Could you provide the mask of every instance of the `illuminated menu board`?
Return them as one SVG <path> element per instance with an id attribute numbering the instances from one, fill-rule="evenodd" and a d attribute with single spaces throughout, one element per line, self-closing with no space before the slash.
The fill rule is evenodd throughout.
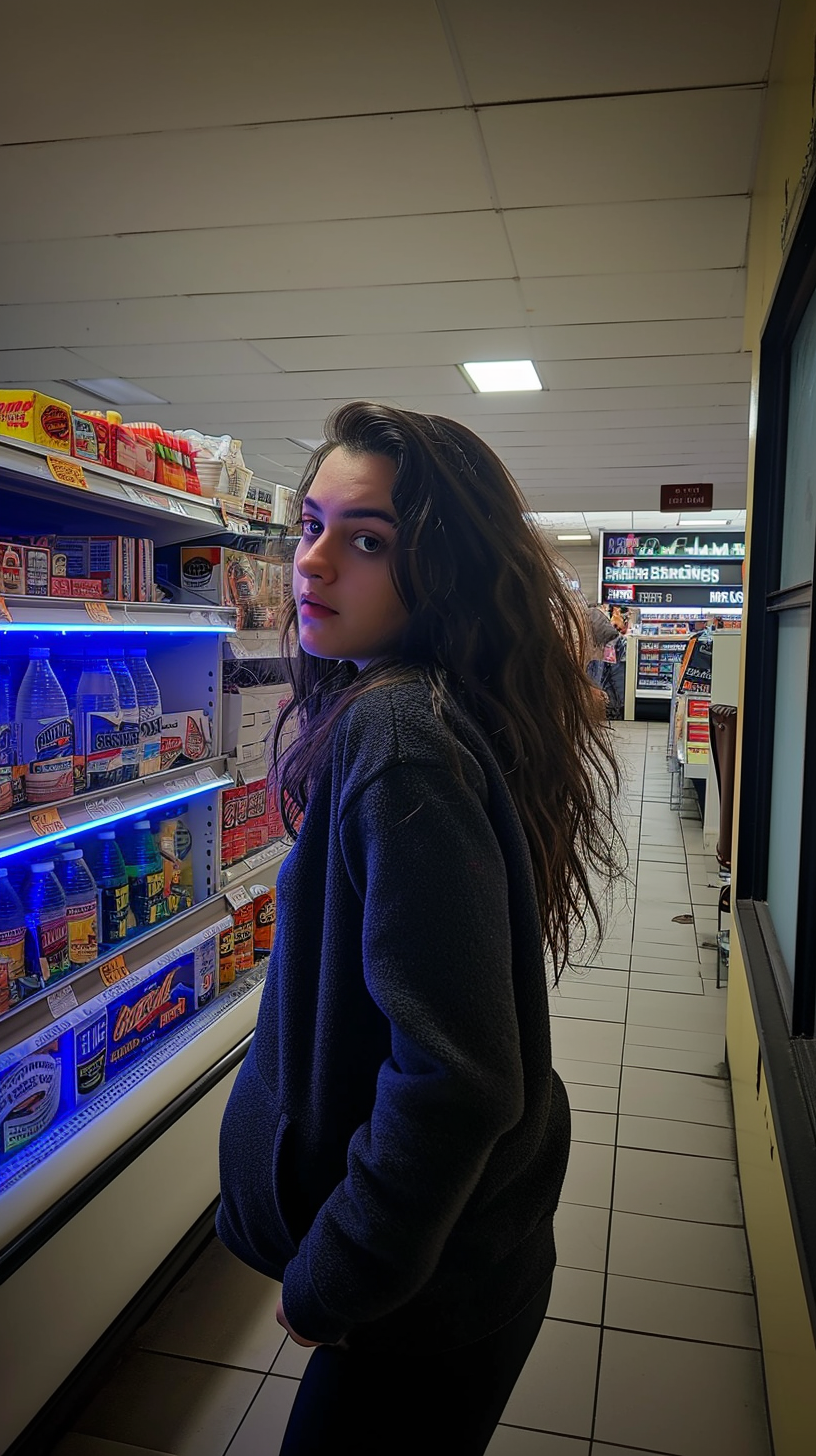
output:
<path id="1" fill-rule="evenodd" d="M 743 567 L 745 552 L 744 531 L 692 531 L 679 528 L 671 531 L 644 533 L 601 533 L 601 601 L 650 607 L 680 607 L 690 611 L 741 607 L 743 603 Z"/>

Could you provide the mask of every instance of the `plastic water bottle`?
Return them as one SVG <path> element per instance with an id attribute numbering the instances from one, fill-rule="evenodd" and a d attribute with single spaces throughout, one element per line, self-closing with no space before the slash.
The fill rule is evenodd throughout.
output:
<path id="1" fill-rule="evenodd" d="M 164 872 L 162 859 L 155 842 L 148 819 L 141 819 L 135 822 L 132 833 L 124 841 L 123 850 L 128 878 L 131 917 L 137 930 L 157 923 L 165 916 Z"/>
<path id="2" fill-rule="evenodd" d="M 29 803 L 43 803 L 70 798 L 73 793 L 73 762 L 74 734 L 65 694 L 50 663 L 50 648 L 32 645 L 29 655 L 30 660 L 17 695 L 15 717 L 18 726 L 20 762 L 24 765 L 25 794 Z"/>
<path id="3" fill-rule="evenodd" d="M 15 733 L 12 706 L 11 677 L 8 663 L 0 663 L 0 812 L 4 812 L 11 808 L 13 803 L 13 771 L 15 755 L 14 750 Z"/>
<path id="4" fill-rule="evenodd" d="M 45 987 L 68 973 L 70 969 L 66 896 L 55 874 L 53 859 L 32 862 L 30 876 L 25 888 L 24 903 L 29 949 L 29 970 L 39 976 L 41 984 Z"/>
<path id="5" fill-rule="evenodd" d="M 96 883 L 98 919 L 98 941 L 100 950 L 120 944 L 126 937 L 128 926 L 129 899 L 128 878 L 124 860 L 113 830 L 103 830 L 88 844 L 87 859 L 90 870 Z"/>
<path id="6" fill-rule="evenodd" d="M 121 727 L 121 713 L 116 682 L 107 658 L 97 653 L 90 653 L 86 656 L 84 668 L 77 687 L 75 716 L 78 756 L 80 764 L 80 780 L 88 791 L 107 788 L 120 781 L 122 762 Z"/>
<path id="7" fill-rule="evenodd" d="M 161 718 L 162 710 L 161 697 L 158 685 L 146 659 L 146 646 L 132 646 L 128 652 L 128 663 L 135 688 L 140 718 L 140 739 L 142 755 L 139 769 L 140 777 L 159 771 L 161 764 Z"/>
<path id="8" fill-rule="evenodd" d="M 25 947 L 26 927 L 24 905 L 9 881 L 7 868 L 0 866 L 0 1016 L 18 1004 L 33 989 L 38 989 L 37 985 L 27 987 L 25 972 Z"/>
<path id="9" fill-rule="evenodd" d="M 121 739 L 122 745 L 121 756 L 122 762 L 120 782 L 129 782 L 138 778 L 140 773 L 141 754 L 140 731 L 140 714 L 134 681 L 123 652 L 110 658 L 110 667 L 117 686 L 121 716 Z"/>
<path id="10" fill-rule="evenodd" d="M 60 657 L 54 661 L 54 668 L 65 693 L 70 713 L 74 713 L 76 706 L 76 699 L 77 687 L 84 668 L 84 661 L 82 657 L 75 657 Z"/>
<path id="11" fill-rule="evenodd" d="M 70 964 L 73 971 L 96 959 L 98 954 L 98 920 L 97 887 L 80 848 L 69 848 L 61 852 L 54 867 L 66 899 Z"/>

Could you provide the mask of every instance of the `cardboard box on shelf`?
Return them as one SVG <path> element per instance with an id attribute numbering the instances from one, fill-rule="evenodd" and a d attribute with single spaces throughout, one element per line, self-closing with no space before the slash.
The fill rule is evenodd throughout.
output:
<path id="1" fill-rule="evenodd" d="M 152 482 L 155 478 L 155 447 L 153 443 L 140 437 L 126 425 L 112 425 L 110 429 L 111 447 L 111 466 L 118 470 Z"/>
<path id="2" fill-rule="evenodd" d="M 204 546 L 181 547 L 181 585 L 199 599 L 217 605 L 236 606 L 239 628 L 278 628 L 285 600 L 285 572 L 281 563 L 266 557 L 228 548 Z"/>
<path id="3" fill-rule="evenodd" d="M 111 465 L 110 425 L 107 420 L 100 415 L 76 410 L 72 412 L 75 456 L 105 465 Z"/>
<path id="4" fill-rule="evenodd" d="M 197 763 L 212 756 L 212 721 L 204 710 L 190 709 L 161 715 L 161 771 L 177 766 Z"/>
<path id="5" fill-rule="evenodd" d="M 88 538 L 88 576 L 101 580 L 103 597 L 108 600 L 136 601 L 135 564 L 135 540 L 131 537 L 114 536 L 110 537 L 94 536 Z"/>
<path id="6" fill-rule="evenodd" d="M 72 450 L 72 420 L 70 407 L 63 402 L 30 389 L 11 388 L 0 390 L 0 435 L 36 444 L 56 452 L 70 454 Z"/>
<path id="7" fill-rule="evenodd" d="M 51 595 L 57 597 L 79 599 L 103 599 L 102 584 L 100 580 L 95 578 L 51 578 Z"/>
<path id="8" fill-rule="evenodd" d="M 51 553 L 47 547 L 31 546 L 23 546 L 23 564 L 26 595 L 47 596 L 50 592 L 50 574 Z"/>

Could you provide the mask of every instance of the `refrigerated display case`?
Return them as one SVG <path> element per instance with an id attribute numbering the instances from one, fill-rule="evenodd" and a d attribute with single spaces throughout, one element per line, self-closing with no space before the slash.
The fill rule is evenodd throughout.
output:
<path id="1" fill-rule="evenodd" d="M 13 769 L 13 803 L 0 817 L 0 867 L 19 883 L 21 863 L 54 862 L 69 843 L 83 850 L 104 831 L 123 843 L 134 823 L 146 824 L 163 857 L 159 907 L 140 917 L 131 904 L 115 940 L 104 938 L 80 964 L 53 966 L 27 929 L 25 971 L 0 1007 L 0 1354 L 5 1392 L 0 1406 L 0 1449 L 43 1451 L 68 1402 L 169 1285 L 210 1234 L 218 1190 L 217 1143 L 221 1113 L 254 1027 L 269 949 L 246 958 L 237 974 L 218 953 L 260 886 L 273 886 L 289 842 L 277 835 L 226 868 L 222 865 L 222 795 L 235 784 L 236 764 L 222 749 L 224 642 L 233 644 L 237 659 L 259 646 L 239 643 L 235 609 L 203 604 L 173 589 L 159 602 L 12 595 L 0 600 L 2 669 L 17 688 L 33 646 L 47 646 L 58 663 L 87 651 L 106 660 L 126 647 L 143 646 L 160 693 L 162 721 L 155 771 L 125 780 L 118 769 L 66 797 L 25 802 L 26 780 L 18 763 Z M 55 480 L 43 451 L 3 440 L 0 444 L 0 505 L 4 535 L 130 532 L 166 549 L 190 542 L 227 543 L 254 530 L 236 509 L 84 464 L 82 484 Z M 272 633 L 262 647 L 278 650 Z"/>
<path id="2" fill-rule="evenodd" d="M 682 658 L 688 642 L 688 636 L 661 635 L 647 636 L 629 632 L 626 641 L 626 675 L 624 716 L 628 719 L 666 717 L 671 700 L 673 671 Z"/>

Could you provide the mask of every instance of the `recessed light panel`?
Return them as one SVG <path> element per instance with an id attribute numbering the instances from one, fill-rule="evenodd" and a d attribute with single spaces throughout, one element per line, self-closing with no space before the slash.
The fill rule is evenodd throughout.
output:
<path id="1" fill-rule="evenodd" d="M 569 534 L 557 534 L 557 540 L 567 542 L 590 542 L 592 539 L 591 533 L 571 533 Z"/>
<path id="2" fill-rule="evenodd" d="M 541 391 L 543 386 L 532 360 L 514 360 L 512 361 L 472 362 L 462 364 L 461 369 L 474 390 L 481 393 L 496 392 L 518 392 Z"/>

